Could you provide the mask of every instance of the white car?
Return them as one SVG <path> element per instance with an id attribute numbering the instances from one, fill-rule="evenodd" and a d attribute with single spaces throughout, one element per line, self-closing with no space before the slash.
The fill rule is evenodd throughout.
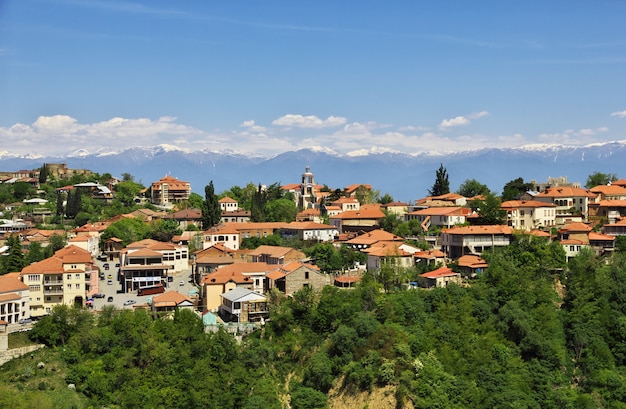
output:
<path id="1" fill-rule="evenodd" d="M 180 281 L 179 286 L 184 286 L 185 284 L 185 282 L 184 281 Z"/>

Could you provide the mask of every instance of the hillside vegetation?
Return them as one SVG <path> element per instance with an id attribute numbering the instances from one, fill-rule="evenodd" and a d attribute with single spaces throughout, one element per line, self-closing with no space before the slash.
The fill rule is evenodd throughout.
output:
<path id="1" fill-rule="evenodd" d="M 172 320 L 158 319 L 143 311 L 105 309 L 97 318 L 88 312 L 61 307 L 39 322 L 30 334 L 32 341 L 45 342 L 51 347 L 31 357 L 25 357 L 2 366 L 0 407 L 44 407 L 171 408 L 324 408 L 366 407 L 465 408 L 626 408 L 626 265 L 623 253 L 617 253 L 611 263 L 599 263 L 591 253 L 583 253 L 565 267 L 562 246 L 522 235 L 510 247 L 486 256 L 491 267 L 470 285 L 424 290 L 391 290 L 385 293 L 375 277 L 367 276 L 356 290 L 345 290 L 327 286 L 319 295 L 306 288 L 287 299 L 274 296 L 271 317 L 264 328 L 238 343 L 227 333 L 204 334 L 200 320 L 191 312 L 179 311 Z M 75 395 L 63 403 L 49 389 Z M 39 359 L 47 364 L 44 378 L 34 366 Z M 75 383 L 76 392 L 69 392 L 63 384 Z M 555 289 L 564 288 L 561 298 Z"/>

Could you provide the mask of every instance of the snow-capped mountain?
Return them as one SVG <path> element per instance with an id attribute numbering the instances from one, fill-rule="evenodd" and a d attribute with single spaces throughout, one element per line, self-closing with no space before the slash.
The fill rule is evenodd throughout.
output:
<path id="1" fill-rule="evenodd" d="M 277 182 L 284 184 L 299 183 L 306 166 L 309 165 L 317 183 L 333 188 L 342 188 L 353 183 L 369 183 L 382 194 L 389 193 L 397 200 L 410 201 L 427 195 L 427 191 L 433 184 L 436 171 L 442 163 L 449 175 L 451 189 L 455 191 L 464 180 L 475 179 L 489 186 L 493 191 L 500 192 L 508 181 L 520 177 L 527 181 L 545 181 L 548 177 L 567 176 L 569 181 L 584 183 L 592 172 L 612 173 L 625 178 L 626 144 L 623 140 L 580 147 L 559 145 L 530 145 L 513 149 L 485 149 L 445 154 L 439 153 L 410 154 L 372 150 L 360 155 L 343 155 L 323 147 L 287 152 L 271 157 L 252 156 L 230 151 L 217 152 L 209 150 L 193 151 L 170 145 L 151 147 L 135 147 L 119 151 L 103 149 L 95 153 L 78 151 L 63 157 L 31 158 L 0 152 L 0 171 L 9 171 L 38 168 L 44 163 L 66 163 L 71 168 L 85 168 L 100 173 L 108 172 L 116 176 L 129 172 L 138 181 L 146 185 L 168 174 L 191 183 L 194 191 L 203 195 L 204 187 L 213 179 L 217 193 L 236 185 L 243 186 L 250 182 L 265 184 Z"/>

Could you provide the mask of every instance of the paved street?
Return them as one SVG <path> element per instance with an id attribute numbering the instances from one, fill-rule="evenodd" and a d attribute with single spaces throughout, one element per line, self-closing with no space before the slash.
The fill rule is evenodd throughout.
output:
<path id="1" fill-rule="evenodd" d="M 105 298 L 95 298 L 92 305 L 94 310 L 100 310 L 106 305 L 112 305 L 118 308 L 133 308 L 133 305 L 125 306 L 124 302 L 128 300 L 135 300 L 137 305 L 145 304 L 148 298 L 155 296 L 153 295 L 143 296 L 139 297 L 136 291 L 128 293 L 121 293 L 121 287 L 118 269 L 114 265 L 120 261 L 116 259 L 108 262 L 110 267 L 108 271 L 103 268 L 104 262 L 95 259 L 95 265 L 97 265 L 104 274 L 104 279 L 98 279 L 98 290 L 94 292 L 105 294 Z M 167 284 L 166 291 L 177 291 L 184 295 L 188 296 L 190 291 L 196 287 L 190 281 L 191 267 L 190 269 L 177 273 L 173 273 L 173 281 Z M 108 275 L 111 275 L 112 284 L 108 284 Z M 114 297 L 112 302 L 107 301 L 109 297 Z M 182 286 L 179 284 L 183 282 Z"/>

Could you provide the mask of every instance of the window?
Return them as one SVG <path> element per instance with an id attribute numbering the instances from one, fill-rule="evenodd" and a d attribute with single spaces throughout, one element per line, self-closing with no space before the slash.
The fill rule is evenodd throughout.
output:
<path id="1" fill-rule="evenodd" d="M 67 275 L 66 279 L 69 280 L 71 280 L 71 274 L 67 274 Z"/>
<path id="2" fill-rule="evenodd" d="M 75 274 L 75 279 L 79 280 L 80 278 L 80 274 L 78 273 Z"/>
<path id="3" fill-rule="evenodd" d="M 239 302 L 235 302 L 233 305 L 233 309 L 240 309 L 241 307 L 241 303 Z"/>
<path id="4" fill-rule="evenodd" d="M 76 290 L 79 290 L 80 288 L 80 284 L 76 284 L 75 286 Z"/>
<path id="5" fill-rule="evenodd" d="M 309 271 L 305 271 L 305 279 L 309 279 Z"/>
<path id="6" fill-rule="evenodd" d="M 28 275 L 28 280 L 31 281 L 40 281 L 40 275 L 38 274 L 30 274 L 32 275 Z"/>
<path id="7" fill-rule="evenodd" d="M 70 290 L 71 290 L 72 286 L 71 284 L 67 284 L 67 289 Z"/>

